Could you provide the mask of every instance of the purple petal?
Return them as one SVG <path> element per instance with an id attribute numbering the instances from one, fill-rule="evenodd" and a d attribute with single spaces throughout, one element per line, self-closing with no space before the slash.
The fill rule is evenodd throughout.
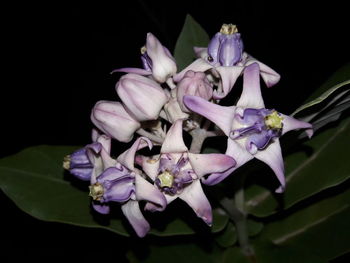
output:
<path id="1" fill-rule="evenodd" d="M 210 173 L 215 173 L 222 172 L 226 171 L 231 168 L 236 164 L 235 160 L 231 157 L 227 155 L 223 154 L 195 154 L 189 153 L 189 157 L 191 165 L 197 175 L 200 177 Z"/>
<path id="2" fill-rule="evenodd" d="M 97 202 L 99 201 L 93 201 L 92 204 L 93 209 L 99 213 L 102 214 L 109 214 L 110 212 L 110 208 L 108 204 Z"/>
<path id="3" fill-rule="evenodd" d="M 296 119 L 286 115 L 282 114 L 281 114 L 283 118 L 283 122 L 282 135 L 292 130 L 305 128 L 306 130 L 306 132 L 309 138 L 311 138 L 313 134 L 313 128 L 312 124 L 302 121 Z"/>
<path id="4" fill-rule="evenodd" d="M 195 112 L 205 117 L 213 122 L 224 131 L 224 133 L 228 136 L 230 132 L 232 127 L 232 123 L 234 116 L 235 108 L 234 106 L 228 107 L 221 106 L 207 101 L 199 97 L 194 96 L 190 96 L 186 95 L 188 96 L 184 96 L 184 103 L 186 107 Z"/>
<path id="5" fill-rule="evenodd" d="M 135 157 L 136 151 L 137 151 L 148 146 L 150 150 L 151 148 L 152 150 L 153 145 L 151 141 L 148 138 L 144 137 L 139 137 L 130 148 L 120 155 L 119 156 L 117 159 L 117 161 L 127 168 L 132 171 L 136 168 L 134 168 Z"/>
<path id="6" fill-rule="evenodd" d="M 188 151 L 188 150 L 183 140 L 182 131 L 183 120 L 181 119 L 179 120 L 178 120 L 172 125 L 167 133 L 164 141 L 161 148 L 161 153 L 180 153 Z"/>
<path id="7" fill-rule="evenodd" d="M 136 196 L 137 200 L 145 200 L 154 204 L 155 205 L 154 209 L 158 211 L 162 211 L 166 208 L 167 202 L 164 195 L 160 192 L 156 186 L 150 183 L 140 176 L 138 174 L 135 179 L 136 191 Z"/>
<path id="8" fill-rule="evenodd" d="M 179 198 L 186 202 L 194 211 L 197 215 L 198 217 L 202 218 L 204 222 L 211 226 L 212 222 L 212 209 L 210 204 L 202 189 L 202 187 L 200 183 L 200 180 L 195 180 L 194 182 L 185 188 L 183 192 L 179 195 Z"/>
<path id="9" fill-rule="evenodd" d="M 137 201 L 129 200 L 127 203 L 121 206 L 122 211 L 134 229 L 136 233 L 139 237 L 144 237 L 150 229 L 150 225 L 149 224 L 144 217 L 140 210 L 139 204 Z"/>
<path id="10" fill-rule="evenodd" d="M 260 74 L 259 64 L 258 66 L 257 62 L 246 67 L 244 71 L 243 90 L 240 98 L 238 102 L 237 103 L 237 107 L 248 108 L 253 108 L 257 109 L 264 108 L 264 103 L 261 92 L 260 85 L 260 77 L 259 72 Z"/>
<path id="11" fill-rule="evenodd" d="M 116 69 L 111 72 L 111 74 L 117 72 L 134 73 L 136 74 L 145 76 L 152 75 L 152 72 L 148 71 L 144 69 L 138 68 L 119 68 L 121 69 Z"/>
<path id="12" fill-rule="evenodd" d="M 200 58 L 196 60 L 184 69 L 173 77 L 174 81 L 177 82 L 178 82 L 183 78 L 187 71 L 191 70 L 197 72 L 204 72 L 211 68 L 213 68 L 213 66 L 206 62 L 204 59 Z"/>
<path id="13" fill-rule="evenodd" d="M 285 187 L 284 165 L 280 144 L 278 139 L 277 139 L 269 145 L 266 149 L 259 151 L 254 156 L 258 159 L 269 165 L 276 175 L 281 185 L 276 191 L 277 193 L 281 193 L 284 191 Z"/>
<path id="14" fill-rule="evenodd" d="M 207 185 L 214 185 L 222 181 L 234 171 L 244 164 L 254 158 L 253 157 L 252 155 L 246 151 L 246 149 L 241 146 L 233 140 L 229 138 L 228 140 L 228 144 L 226 152 L 226 155 L 233 157 L 236 162 L 236 166 L 224 172 L 220 173 L 214 173 L 209 176 L 205 179 L 203 176 L 202 181 L 202 182 Z"/>
<path id="15" fill-rule="evenodd" d="M 236 66 L 228 67 L 221 66 L 216 68 L 215 69 L 219 72 L 221 79 L 223 91 L 221 92 L 214 91 L 213 97 L 216 99 L 221 99 L 225 97 L 232 89 L 237 79 L 243 71 L 244 67 L 240 66 Z"/>

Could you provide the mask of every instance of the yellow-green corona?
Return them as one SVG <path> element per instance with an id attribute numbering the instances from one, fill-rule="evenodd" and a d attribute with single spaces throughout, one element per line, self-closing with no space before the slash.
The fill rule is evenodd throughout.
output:
<path id="1" fill-rule="evenodd" d="M 90 196 L 94 199 L 92 200 L 100 201 L 102 198 L 104 193 L 104 189 L 102 185 L 100 183 L 96 182 L 96 183 L 90 186 L 89 187 L 90 192 L 89 195 Z"/>
<path id="2" fill-rule="evenodd" d="M 238 33 L 238 29 L 236 25 L 230 24 L 223 24 L 220 30 L 220 33 L 227 35 L 231 35 L 237 33 Z"/>
<path id="3" fill-rule="evenodd" d="M 165 171 L 159 175 L 158 174 L 159 184 L 160 188 L 167 187 L 169 188 L 173 186 L 174 178 L 173 174 L 167 170 Z"/>
<path id="4" fill-rule="evenodd" d="M 265 117 L 265 125 L 270 129 L 282 129 L 283 125 L 283 118 L 277 111 L 273 111 L 273 112 Z"/>
<path id="5" fill-rule="evenodd" d="M 70 168 L 70 165 L 71 159 L 70 155 L 68 155 L 64 157 L 63 162 L 63 168 L 67 170 L 71 169 Z"/>

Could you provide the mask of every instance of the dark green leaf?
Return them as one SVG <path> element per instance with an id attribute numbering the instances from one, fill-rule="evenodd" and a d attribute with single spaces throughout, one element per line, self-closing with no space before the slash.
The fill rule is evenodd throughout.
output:
<path id="1" fill-rule="evenodd" d="M 90 199 L 87 192 L 89 186 L 81 182 L 75 182 L 79 187 L 83 186 L 86 191 L 83 191 L 73 186 L 71 182 L 72 176 L 64 177 L 64 172 L 62 166 L 62 161 L 64 156 L 71 153 L 77 149 L 77 147 L 61 146 L 40 146 L 27 149 L 15 155 L 0 160 L 0 185 L 5 194 L 9 196 L 15 203 L 18 207 L 27 213 L 41 220 L 65 223 L 86 227 L 103 228 L 127 237 L 129 233 L 124 226 L 130 227 L 121 214 L 110 217 L 102 216 L 99 217 L 90 210 Z M 165 227 L 162 231 L 152 230 L 151 233 L 163 236 L 184 235 L 195 234 L 194 230 L 179 218 L 173 218 Z M 219 232 L 227 225 L 228 217 L 220 214 L 214 211 L 214 215 L 212 232 Z M 95 220 L 97 218 L 103 220 L 103 225 Z M 197 220 L 202 223 L 200 219 Z"/>
<path id="2" fill-rule="evenodd" d="M 229 222 L 224 230 L 216 235 L 215 238 L 215 240 L 221 247 L 226 248 L 233 246 L 236 242 L 237 240 L 237 236 L 236 229 L 233 223 Z"/>
<path id="3" fill-rule="evenodd" d="M 331 259 L 344 253 L 350 251 L 350 229 L 347 224 L 350 220 L 350 188 L 336 195 L 325 199 L 297 211 L 286 217 L 267 225 L 263 232 L 263 236 L 271 240 L 275 245 L 295 247 L 302 246 L 307 247 L 309 252 L 320 256 L 325 259 Z"/>
<path id="4" fill-rule="evenodd" d="M 203 47 L 207 46 L 209 42 L 209 36 L 201 26 L 189 15 L 187 15 L 184 25 L 178 39 L 175 47 L 174 56 L 176 60 L 178 68 L 178 72 L 184 68 L 192 62 L 195 56 L 193 49 L 194 46 L 198 46 Z"/>
<path id="5" fill-rule="evenodd" d="M 325 84 L 324 84 L 312 94 L 310 98 L 307 103 L 306 103 L 297 109 L 293 114 L 294 115 L 306 109 L 322 102 L 325 100 L 336 91 L 340 88 L 350 83 L 350 63 L 341 68 L 330 77 Z"/>
<path id="6" fill-rule="evenodd" d="M 294 204 L 323 190 L 341 183 L 345 181 L 350 175 L 350 165 L 349 161 L 350 151 L 350 142 L 349 138 L 350 130 L 350 119 L 345 119 L 339 125 L 329 129 L 317 135 L 309 141 L 306 142 L 303 148 L 287 156 L 285 160 L 287 188 L 283 196 L 285 209 L 290 207 Z M 246 196 L 246 210 L 257 216 L 268 216 L 276 211 L 278 204 L 276 198 L 272 196 L 271 192 L 259 186 L 252 186 L 247 189 Z"/>

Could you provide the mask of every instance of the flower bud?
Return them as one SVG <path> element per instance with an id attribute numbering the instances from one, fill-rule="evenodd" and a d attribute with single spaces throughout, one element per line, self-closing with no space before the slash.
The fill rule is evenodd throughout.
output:
<path id="1" fill-rule="evenodd" d="M 136 120 L 128 113 L 120 102 L 102 101 L 97 102 L 92 111 L 91 118 L 92 121 L 96 126 L 98 128 L 107 135 L 116 139 L 122 142 L 129 142 L 133 137 L 135 131 L 140 128 L 140 123 Z"/>
<path id="2" fill-rule="evenodd" d="M 160 111 L 165 103 L 167 102 L 168 98 L 166 94 L 160 85 L 154 81 L 148 78 L 139 75 L 133 74 L 127 74 L 120 79 L 116 86 L 116 90 L 120 98 L 124 104 L 127 109 L 135 116 L 138 121 L 142 121 L 153 120 L 157 119 Z"/>
<path id="3" fill-rule="evenodd" d="M 243 50 L 243 43 L 240 35 L 237 30 L 235 26 L 231 24 L 228 25 L 224 24 L 221 29 L 211 40 L 208 46 L 208 54 L 207 61 L 211 64 L 215 66 L 233 66 L 240 62 L 242 58 Z"/>
<path id="4" fill-rule="evenodd" d="M 192 95 L 204 98 L 206 100 L 210 100 L 212 96 L 213 92 L 213 90 L 212 86 L 206 77 L 206 75 L 202 72 L 195 72 L 191 70 L 190 70 L 188 71 L 187 71 L 183 78 L 179 83 L 177 87 L 177 96 L 178 102 L 182 111 L 186 112 L 190 112 L 184 104 L 183 101 L 183 97 L 186 95 Z"/>
<path id="5" fill-rule="evenodd" d="M 171 55 L 168 49 L 162 45 L 158 39 L 152 34 L 148 32 L 146 43 L 146 47 L 142 53 L 143 53 L 142 59 L 145 69 L 152 69 L 152 73 L 155 80 L 160 83 L 164 83 L 169 78 L 175 74 L 177 70 L 176 64 L 174 59 Z"/>

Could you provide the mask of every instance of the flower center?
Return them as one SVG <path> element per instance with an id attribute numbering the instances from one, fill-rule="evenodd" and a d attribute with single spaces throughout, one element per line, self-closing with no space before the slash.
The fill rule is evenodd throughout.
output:
<path id="1" fill-rule="evenodd" d="M 227 35 L 231 35 L 237 33 L 238 31 L 237 27 L 235 26 L 237 25 L 229 24 L 223 24 L 220 30 L 220 33 Z"/>
<path id="2" fill-rule="evenodd" d="M 94 199 L 92 200 L 100 201 L 102 198 L 104 194 L 104 189 L 102 185 L 103 184 L 101 184 L 97 182 L 93 185 L 89 186 L 89 190 L 90 190 L 89 196 L 90 196 Z"/>
<path id="3" fill-rule="evenodd" d="M 174 175 L 170 172 L 167 170 L 164 171 L 164 172 L 159 175 L 158 174 L 159 183 L 159 187 L 163 188 L 168 187 L 166 188 L 171 188 L 173 186 L 174 180 Z"/>
<path id="4" fill-rule="evenodd" d="M 268 114 L 268 115 L 264 117 L 265 125 L 266 125 L 268 129 L 282 129 L 283 125 L 283 117 L 279 115 L 277 111 L 274 110 L 271 114 Z"/>

